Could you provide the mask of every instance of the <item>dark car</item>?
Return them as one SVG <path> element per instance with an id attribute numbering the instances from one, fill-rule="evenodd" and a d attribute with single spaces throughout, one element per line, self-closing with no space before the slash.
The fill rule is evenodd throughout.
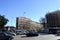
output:
<path id="1" fill-rule="evenodd" d="M 40 35 L 36 32 L 30 32 L 26 33 L 26 36 L 29 37 L 33 36 L 37 36 Z"/>
<path id="2" fill-rule="evenodd" d="M 19 30 L 17 30 L 15 31 L 16 35 L 20 35 L 21 33 L 21 31 Z"/>
<path id="3" fill-rule="evenodd" d="M 10 39 L 13 39 L 15 35 L 14 33 L 9 31 L 5 31 L 4 33 L 6 36 L 10 36 Z"/>
<path id="4" fill-rule="evenodd" d="M 59 38 L 58 40 L 60 40 Z"/>
<path id="5" fill-rule="evenodd" d="M 8 36 L 4 33 L 0 33 L 0 40 L 10 40 L 11 36 Z"/>
<path id="6" fill-rule="evenodd" d="M 57 36 L 60 36 L 60 32 L 57 32 Z"/>
<path id="7" fill-rule="evenodd" d="M 16 35 L 15 31 L 11 30 L 8 32 L 12 34 L 10 35 L 16 36 Z"/>
<path id="8" fill-rule="evenodd" d="M 3 32 L 9 35 L 13 36 L 17 35 L 15 33 L 10 31 L 5 31 L 7 32 Z"/>

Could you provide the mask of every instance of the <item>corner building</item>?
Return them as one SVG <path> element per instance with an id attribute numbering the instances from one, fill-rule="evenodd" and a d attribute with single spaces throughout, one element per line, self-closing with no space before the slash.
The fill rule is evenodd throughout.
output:
<path id="1" fill-rule="evenodd" d="M 58 9 L 57 11 L 51 12 L 47 14 L 46 14 L 47 26 L 48 30 L 49 28 L 49 32 L 54 33 L 54 34 L 58 32 L 59 30 L 60 32 L 60 11 Z"/>

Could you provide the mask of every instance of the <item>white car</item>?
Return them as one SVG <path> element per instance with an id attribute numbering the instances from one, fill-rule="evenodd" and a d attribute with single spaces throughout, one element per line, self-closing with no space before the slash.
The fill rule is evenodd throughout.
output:
<path id="1" fill-rule="evenodd" d="M 24 35 L 26 32 L 20 30 L 16 30 L 16 35 Z"/>

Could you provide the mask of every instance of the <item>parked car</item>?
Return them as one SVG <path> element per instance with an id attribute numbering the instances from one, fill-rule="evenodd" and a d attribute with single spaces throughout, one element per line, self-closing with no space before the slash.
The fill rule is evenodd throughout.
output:
<path id="1" fill-rule="evenodd" d="M 58 40 L 60 40 L 59 38 Z"/>
<path id="2" fill-rule="evenodd" d="M 16 36 L 16 33 L 14 31 L 10 30 L 9 32 L 13 35 Z"/>
<path id="3" fill-rule="evenodd" d="M 26 32 L 20 30 L 16 30 L 16 35 L 24 35 Z"/>
<path id="4" fill-rule="evenodd" d="M 15 31 L 16 35 L 20 35 L 21 30 L 20 32 L 20 30 L 17 30 Z"/>
<path id="5" fill-rule="evenodd" d="M 57 36 L 60 36 L 60 32 L 57 32 Z"/>
<path id="6" fill-rule="evenodd" d="M 26 36 L 29 37 L 33 36 L 37 36 L 40 35 L 36 32 L 30 32 L 26 33 Z"/>
<path id="7" fill-rule="evenodd" d="M 12 37 L 13 39 L 16 34 L 13 32 L 7 31 L 3 32 L 7 35 Z"/>
<path id="8" fill-rule="evenodd" d="M 6 35 L 3 31 L 1 34 L 0 32 L 0 40 L 12 40 L 11 36 Z"/>

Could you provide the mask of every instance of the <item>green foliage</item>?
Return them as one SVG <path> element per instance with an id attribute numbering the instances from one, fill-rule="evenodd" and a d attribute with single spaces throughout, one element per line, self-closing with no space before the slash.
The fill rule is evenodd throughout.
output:
<path id="1" fill-rule="evenodd" d="M 41 20 L 38 20 L 41 22 L 39 23 L 43 23 L 41 24 L 45 23 L 45 18 L 41 18 Z"/>
<path id="2" fill-rule="evenodd" d="M 1 16 L 0 14 L 0 29 L 4 27 L 5 24 L 6 26 L 6 24 L 8 21 L 9 20 L 4 17 L 6 16 Z"/>
<path id="3" fill-rule="evenodd" d="M 45 29 L 46 25 L 46 18 L 41 18 L 40 22 L 43 26 Z"/>

